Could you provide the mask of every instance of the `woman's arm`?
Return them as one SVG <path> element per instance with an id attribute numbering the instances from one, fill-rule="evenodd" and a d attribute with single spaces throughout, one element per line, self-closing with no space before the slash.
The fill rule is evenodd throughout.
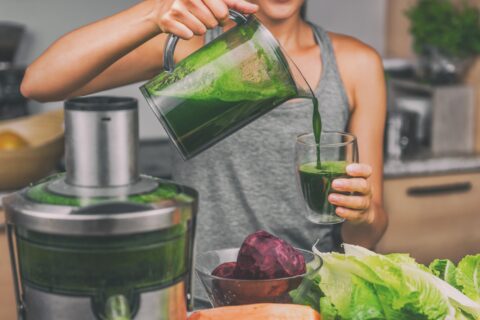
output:
<path id="1" fill-rule="evenodd" d="M 386 113 L 386 89 L 382 61 L 379 55 L 372 49 L 356 41 L 351 44 L 347 54 L 340 58 L 340 69 L 343 69 L 344 81 L 348 83 L 347 88 L 351 94 L 353 109 L 349 125 L 349 131 L 357 137 L 361 164 L 348 166 L 347 172 L 351 178 L 347 179 L 338 179 L 333 184 L 334 189 L 344 192 L 355 192 L 354 196 L 347 196 L 340 194 L 334 194 L 328 199 L 333 203 L 338 205 L 337 214 L 347 219 L 342 228 L 342 235 L 345 242 L 361 245 L 373 249 L 385 231 L 388 219 L 383 207 L 383 142 Z"/>
<path id="2" fill-rule="evenodd" d="M 207 30 L 228 18 L 228 7 L 247 14 L 255 12 L 258 7 L 243 0 L 146 0 L 126 10 L 68 33 L 56 41 L 37 59 L 28 67 L 21 87 L 22 95 L 40 101 L 62 100 L 70 96 L 81 95 L 146 79 L 155 74 L 162 66 L 162 57 L 164 38 L 163 33 L 173 33 L 184 39 L 189 39 L 196 35 L 203 35 Z"/>

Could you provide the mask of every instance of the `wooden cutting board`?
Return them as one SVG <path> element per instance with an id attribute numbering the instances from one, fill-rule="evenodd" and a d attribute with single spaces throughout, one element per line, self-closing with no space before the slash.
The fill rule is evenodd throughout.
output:
<path id="1" fill-rule="evenodd" d="M 14 290 L 12 276 L 11 268 L 6 236 L 5 230 L 3 227 L 4 217 L 4 213 L 0 208 L 0 224 L 2 224 L 0 231 L 0 320 L 13 320 L 17 319 L 16 310 L 16 306 L 14 294 Z"/>

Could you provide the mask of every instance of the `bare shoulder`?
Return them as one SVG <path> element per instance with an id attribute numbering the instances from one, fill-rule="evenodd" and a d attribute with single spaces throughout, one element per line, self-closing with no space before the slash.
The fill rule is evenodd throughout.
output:
<path id="1" fill-rule="evenodd" d="M 358 88 L 367 82 L 372 83 L 380 83 L 383 79 L 383 65 L 381 56 L 375 49 L 361 41 L 353 37 L 341 34 L 333 33 L 329 33 L 332 43 L 340 74 L 349 98 L 351 105 L 355 106 L 355 93 Z"/>
<path id="2" fill-rule="evenodd" d="M 382 67 L 382 61 L 381 57 L 375 49 L 361 41 L 353 37 L 341 34 L 333 33 L 329 33 L 337 60 L 340 65 L 353 66 L 357 69 L 359 68 L 376 67 Z"/>

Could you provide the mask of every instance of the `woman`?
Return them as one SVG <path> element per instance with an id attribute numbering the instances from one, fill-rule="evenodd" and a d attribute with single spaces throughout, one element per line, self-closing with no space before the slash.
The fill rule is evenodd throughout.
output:
<path id="1" fill-rule="evenodd" d="M 337 179 L 333 184 L 333 189 L 342 192 L 329 195 L 329 201 L 337 206 L 336 213 L 348 220 L 340 226 L 319 228 L 301 217 L 303 209 L 297 196 L 292 169 L 294 139 L 297 134 L 310 131 L 312 108 L 310 103 L 288 102 L 190 161 L 175 161 L 174 176 L 176 181 L 194 186 L 201 194 L 197 236 L 197 250 L 201 251 L 239 245 L 246 235 L 262 228 L 286 239 L 297 247 L 310 248 L 315 238 L 320 237 L 320 247 L 324 250 L 337 249 L 341 241 L 373 248 L 386 229 L 387 217 L 382 206 L 382 144 L 385 114 L 385 89 L 381 60 L 375 51 L 359 41 L 346 36 L 325 32 L 322 28 L 308 24 L 301 16 L 303 0 L 173 0 L 146 0 L 124 11 L 76 30 L 60 38 L 28 68 L 21 89 L 25 96 L 39 101 L 60 100 L 149 79 L 160 72 L 166 33 L 173 33 L 188 41 L 181 41 L 176 52 L 176 60 L 181 60 L 210 40 L 215 32 L 210 31 L 220 25 L 228 28 L 233 24 L 228 19 L 228 7 L 246 14 L 254 13 L 268 27 L 303 73 L 319 100 L 324 129 L 342 131 L 347 130 L 358 137 L 361 164 L 348 166 L 347 171 L 350 179 Z"/>

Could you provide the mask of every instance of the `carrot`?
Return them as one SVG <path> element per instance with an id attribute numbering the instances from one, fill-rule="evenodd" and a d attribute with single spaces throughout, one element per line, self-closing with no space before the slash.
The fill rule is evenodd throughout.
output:
<path id="1" fill-rule="evenodd" d="M 263 304 L 258 304 L 222 307 L 194 312 L 187 320 L 321 320 L 320 314 L 311 308 L 307 306 L 288 304 L 278 304 L 267 303 Z"/>

